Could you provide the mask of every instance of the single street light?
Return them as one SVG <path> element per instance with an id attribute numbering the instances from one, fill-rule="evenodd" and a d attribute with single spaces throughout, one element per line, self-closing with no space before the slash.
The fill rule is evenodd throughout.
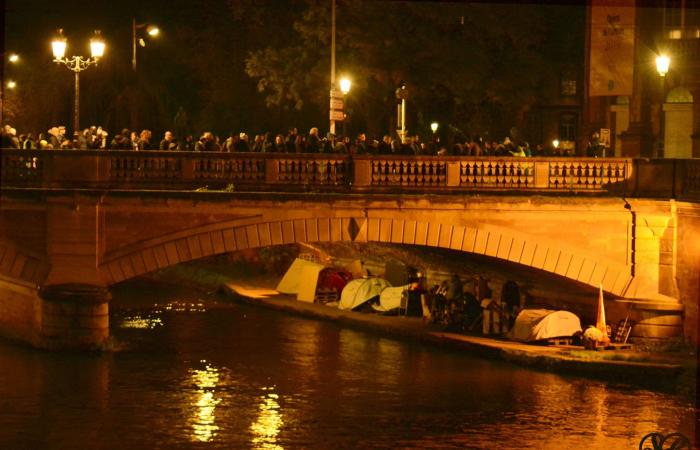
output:
<path id="1" fill-rule="evenodd" d="M 665 145 L 665 120 L 663 106 L 665 101 L 666 79 L 666 74 L 668 73 L 670 65 L 670 58 L 666 55 L 660 55 L 656 57 L 656 67 L 661 79 L 661 87 L 660 85 L 661 94 L 659 106 L 659 144 L 657 147 L 656 152 L 658 157 L 663 157 Z"/>
<path id="2" fill-rule="evenodd" d="M 13 63 L 17 63 L 19 60 L 19 55 L 15 53 L 11 53 L 8 57 L 9 62 Z"/>
<path id="3" fill-rule="evenodd" d="M 432 122 L 430 125 L 431 131 L 432 129 L 433 134 L 435 134 L 438 128 L 439 124 L 436 122 Z"/>
<path id="4" fill-rule="evenodd" d="M 132 68 L 135 72 L 137 64 L 136 52 L 137 34 L 137 30 L 145 29 L 147 34 L 152 37 L 157 37 L 160 31 L 158 27 L 155 25 L 147 23 L 141 24 L 137 24 L 135 18 L 132 18 Z M 144 38 L 139 38 L 138 42 L 141 47 L 145 47 L 146 44 Z"/>
<path id="5" fill-rule="evenodd" d="M 65 57 L 67 45 L 67 40 L 63 34 L 63 30 L 59 29 L 51 44 L 54 58 L 54 62 L 62 64 L 75 73 L 75 94 L 74 117 L 74 132 L 79 131 L 79 73 L 94 64 L 97 64 L 98 60 L 103 56 L 106 48 L 106 44 L 102 38 L 99 30 L 95 30 L 93 38 L 90 40 L 91 58 L 84 58 L 80 56 L 74 56 L 69 58 Z"/>
<path id="6" fill-rule="evenodd" d="M 341 92 L 345 95 L 347 95 L 350 90 L 351 86 L 351 81 L 349 78 L 345 77 L 340 80 L 340 86 Z"/>
<path id="7" fill-rule="evenodd" d="M 552 145 L 554 149 L 555 153 L 559 154 L 558 153 L 558 151 L 560 143 L 561 142 L 557 139 L 555 139 L 552 141 Z"/>
<path id="8" fill-rule="evenodd" d="M 9 80 L 7 83 L 7 88 L 12 89 L 14 89 L 16 86 L 16 82 L 12 80 Z"/>
<path id="9" fill-rule="evenodd" d="M 339 83 L 341 91 L 343 95 L 343 109 L 347 111 L 347 96 L 351 88 L 351 80 L 346 77 L 342 77 Z M 348 116 L 346 112 L 343 116 L 343 137 L 347 136 L 347 118 Z"/>

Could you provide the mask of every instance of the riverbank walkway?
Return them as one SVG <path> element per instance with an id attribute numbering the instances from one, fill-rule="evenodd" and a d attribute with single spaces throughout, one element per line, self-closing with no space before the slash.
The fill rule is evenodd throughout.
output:
<path id="1" fill-rule="evenodd" d="M 324 305 L 298 301 L 292 296 L 280 294 L 275 290 L 254 288 L 233 282 L 222 285 L 222 290 L 237 301 L 293 314 L 337 323 L 400 338 L 407 338 L 465 350 L 492 359 L 498 359 L 545 370 L 606 379 L 612 381 L 655 384 L 675 383 L 679 376 L 695 378 L 695 370 L 692 358 L 665 353 L 642 352 L 633 350 L 596 351 L 574 346 L 549 346 L 528 344 L 495 338 L 444 331 L 443 327 L 427 323 L 419 318 L 392 316 L 346 311 Z"/>

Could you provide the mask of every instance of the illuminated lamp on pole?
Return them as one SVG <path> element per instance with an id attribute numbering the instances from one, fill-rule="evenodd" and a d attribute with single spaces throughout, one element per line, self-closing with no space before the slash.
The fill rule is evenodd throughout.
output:
<path id="1" fill-rule="evenodd" d="M 67 46 L 67 40 L 63 35 L 63 30 L 59 29 L 57 34 L 52 41 L 52 49 L 54 58 L 54 62 L 65 65 L 67 68 L 75 73 L 75 93 L 74 116 L 74 132 L 79 131 L 79 73 L 92 65 L 96 65 L 99 59 L 104 55 L 106 44 L 102 38 L 99 30 L 95 30 L 93 38 L 90 40 L 91 58 L 84 58 L 80 56 L 74 56 L 69 58 L 65 57 Z"/>

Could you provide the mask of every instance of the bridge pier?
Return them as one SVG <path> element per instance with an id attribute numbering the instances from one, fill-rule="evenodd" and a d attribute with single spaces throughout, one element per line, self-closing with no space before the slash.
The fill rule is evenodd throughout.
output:
<path id="1" fill-rule="evenodd" d="M 108 304 L 112 294 L 104 287 L 94 285 L 73 283 L 75 284 L 50 285 L 42 288 L 39 292 L 41 311 L 41 321 L 39 347 L 51 349 L 98 349 L 109 338 L 109 327 Z"/>
<path id="2" fill-rule="evenodd" d="M 108 302 L 111 297 L 109 292 L 105 287 L 83 284 L 50 285 L 39 289 L 28 283 L 4 278 L 0 279 L 0 335 L 9 339 L 26 343 L 38 348 L 54 350 L 92 350 L 101 348 L 109 336 Z"/>

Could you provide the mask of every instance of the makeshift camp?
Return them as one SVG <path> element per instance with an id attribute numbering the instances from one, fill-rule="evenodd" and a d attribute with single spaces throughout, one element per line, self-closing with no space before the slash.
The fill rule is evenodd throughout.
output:
<path id="1" fill-rule="evenodd" d="M 571 312 L 565 311 L 557 311 L 542 309 L 525 309 L 518 314 L 513 327 L 507 336 L 511 339 L 524 342 L 530 342 L 559 337 L 569 337 L 582 330 L 579 318 Z"/>
<path id="2" fill-rule="evenodd" d="M 402 299 L 409 289 L 410 285 L 406 284 L 406 285 L 395 287 L 388 287 L 381 291 L 379 299 L 379 304 L 372 304 L 373 309 L 379 312 L 388 312 L 396 310 L 402 307 Z M 405 303 L 403 307 L 405 308 Z"/>
<path id="3" fill-rule="evenodd" d="M 382 291 L 386 288 L 391 287 L 390 283 L 384 279 L 376 278 L 364 278 L 350 281 L 345 287 L 342 292 L 338 308 L 344 310 L 350 310 L 355 309 L 372 299 L 379 296 Z"/>
<path id="4" fill-rule="evenodd" d="M 319 293 L 324 293 L 324 301 L 329 299 L 327 294 L 335 293 L 336 300 L 347 283 L 351 278 L 350 273 L 341 269 L 324 267 L 323 265 L 305 260 L 299 259 L 295 260 L 280 281 L 277 287 L 277 291 L 281 293 L 296 295 L 299 301 L 314 302 Z"/>

